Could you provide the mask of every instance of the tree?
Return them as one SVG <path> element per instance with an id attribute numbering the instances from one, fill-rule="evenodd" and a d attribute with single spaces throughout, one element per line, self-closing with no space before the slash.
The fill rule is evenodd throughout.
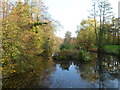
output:
<path id="1" fill-rule="evenodd" d="M 51 57 L 54 51 L 55 43 L 55 36 L 54 34 L 55 28 L 53 23 L 50 17 L 49 19 L 47 14 L 46 16 L 45 13 L 43 19 L 40 13 L 42 13 L 42 11 L 39 11 L 39 15 L 40 17 L 37 21 L 32 18 L 35 17 L 31 15 L 31 6 L 28 1 L 24 2 L 20 2 L 14 3 L 14 5 L 10 11 L 10 12 L 6 17 L 6 13 L 4 16 L 4 19 L 1 20 L 2 24 L 2 32 L 3 33 L 2 40 L 3 53 L 2 58 L 3 65 L 4 71 L 3 75 L 8 75 L 14 72 L 19 72 L 18 67 L 20 70 L 20 67 L 24 67 L 25 70 L 28 70 L 31 66 L 29 62 L 32 62 L 27 60 L 27 59 L 39 54 L 40 55 L 42 55 L 43 54 Z M 42 8 L 42 6 L 39 7 Z M 23 69 L 22 72 L 24 71 Z M 35 7 L 37 7 L 36 5 Z"/>
<path id="2" fill-rule="evenodd" d="M 111 28 L 111 32 L 113 39 L 113 43 L 111 44 L 115 44 L 119 45 L 120 43 L 119 44 L 120 40 L 119 34 L 120 32 L 119 27 L 119 23 L 118 18 L 113 17 L 112 20 Z"/>
<path id="3" fill-rule="evenodd" d="M 30 2 L 31 11 L 32 17 L 34 21 L 33 26 L 37 26 L 40 27 L 40 28 L 43 32 L 43 37 L 42 35 L 44 42 L 42 48 L 43 46 L 43 52 L 42 54 L 49 57 L 50 56 L 51 58 L 52 54 L 53 52 L 54 54 L 55 49 L 55 36 L 54 32 L 56 27 L 54 22 L 53 21 L 50 17 L 47 11 L 47 9 L 44 4 L 42 0 L 38 0 L 36 1 L 32 0 L 34 1 Z M 38 32 L 38 31 L 36 28 L 36 32 Z"/>
<path id="4" fill-rule="evenodd" d="M 68 30 L 65 34 L 64 44 L 65 43 L 70 43 L 71 37 L 71 32 L 69 31 Z"/>
<path id="5" fill-rule="evenodd" d="M 98 15 L 99 17 L 99 27 L 98 36 L 96 32 L 94 33 L 96 33 L 96 38 L 98 50 L 101 50 L 99 51 L 103 50 L 104 45 L 106 45 L 107 36 L 109 36 L 107 34 L 108 28 L 104 27 L 108 24 L 109 21 L 110 23 L 110 20 L 113 15 L 111 11 L 112 9 L 112 7 L 111 7 L 109 2 L 105 0 L 93 0 L 93 6 L 94 12 L 90 15 L 94 16 L 94 21 L 97 17 Z M 96 22 L 94 23 L 95 25 L 95 29 L 94 27 L 95 30 L 96 31 Z"/>
<path id="6" fill-rule="evenodd" d="M 84 49 L 89 50 L 89 48 L 95 45 L 95 37 L 94 24 L 94 20 L 93 20 L 89 18 L 88 20 L 83 20 L 80 25 L 81 27 L 81 28 L 77 36 L 77 42 L 80 47 Z"/>
<path id="7" fill-rule="evenodd" d="M 96 2 L 97 4 L 96 0 L 93 0 L 93 4 L 92 7 L 93 5 L 92 13 L 89 15 L 93 16 L 94 22 L 94 28 L 95 32 L 96 44 L 98 47 L 98 42 L 97 44 L 98 38 L 97 25 L 97 19 L 96 21 L 97 17 L 97 13 L 98 11 L 96 9 L 96 5 L 97 7 Z"/>
<path id="8" fill-rule="evenodd" d="M 74 37 L 71 37 L 71 33 L 72 32 L 68 31 L 65 33 L 65 37 L 63 43 L 62 45 L 61 43 L 60 50 L 71 50 L 75 49 L 76 44 L 75 46 L 76 42 L 76 41 Z"/>

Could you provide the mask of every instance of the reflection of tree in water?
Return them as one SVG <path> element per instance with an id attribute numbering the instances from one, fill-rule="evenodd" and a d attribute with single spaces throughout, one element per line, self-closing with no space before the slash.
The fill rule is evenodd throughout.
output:
<path id="1" fill-rule="evenodd" d="M 80 71 L 80 75 L 82 78 L 92 82 L 95 82 L 98 78 L 98 73 L 96 73 L 95 68 L 96 63 L 93 61 L 85 64 L 83 64 L 79 65 L 78 71 L 79 69 Z"/>
<path id="2" fill-rule="evenodd" d="M 105 88 L 110 86 L 111 87 L 115 85 L 115 84 L 119 84 L 117 82 L 113 82 L 119 79 L 119 75 L 120 75 L 119 71 L 120 69 L 119 64 L 120 66 L 118 58 L 114 56 L 101 54 L 100 53 L 96 54 L 94 52 L 92 56 L 91 54 L 93 60 L 88 62 L 74 61 L 76 60 L 72 61 L 56 61 L 57 64 L 60 64 L 61 68 L 64 69 L 68 69 L 71 64 L 71 62 L 75 64 L 74 65 L 78 66 L 76 68 L 76 69 L 80 75 L 81 78 L 90 82 L 94 83 L 97 88 L 99 85 L 99 88 Z M 115 87 L 117 87 L 116 85 Z"/>
<path id="3" fill-rule="evenodd" d="M 97 61 L 96 66 L 97 71 L 99 74 L 99 81 L 98 85 L 99 83 L 99 88 L 103 88 L 104 84 L 104 78 L 105 80 L 104 75 L 104 70 L 103 72 L 104 68 L 103 70 L 104 66 L 103 67 L 102 63 L 104 59 L 103 55 L 102 55 L 98 53 Z"/>
<path id="4" fill-rule="evenodd" d="M 118 57 L 110 56 L 108 56 L 110 57 L 105 59 L 107 60 L 103 62 L 103 64 L 105 67 L 106 71 L 108 71 L 110 75 L 117 77 L 119 77 L 120 74 L 119 69 L 120 71 L 120 67 L 119 64 L 120 66 L 119 58 Z"/>
<path id="5" fill-rule="evenodd" d="M 99 88 L 103 88 L 107 86 L 105 86 L 107 80 L 107 84 L 108 82 L 109 84 L 108 80 L 115 78 L 116 78 L 118 77 L 113 77 L 112 73 L 113 74 L 118 74 L 119 76 L 119 68 L 120 70 L 119 65 L 118 58 L 113 56 L 108 55 L 98 54 L 98 56 L 96 66 L 97 71 L 99 74 L 99 81 L 98 85 L 99 83 Z"/>
<path id="6" fill-rule="evenodd" d="M 120 65 L 117 57 L 116 57 L 109 55 L 98 54 L 97 57 L 93 58 L 95 59 L 88 63 L 86 62 L 87 63 L 75 62 L 73 63 L 78 66 L 77 69 L 80 73 L 80 75 L 82 78 L 91 82 L 95 82 L 98 83 L 99 87 L 102 88 L 106 87 L 106 83 L 110 83 L 109 80 L 116 79 L 114 78 L 119 79 L 119 75 L 120 75 L 119 71 L 120 69 L 119 65 Z"/>
<path id="7" fill-rule="evenodd" d="M 73 63 L 77 66 L 78 73 L 80 70 L 80 75 L 82 78 L 87 80 L 91 82 L 95 82 L 98 78 L 98 74 L 95 69 L 96 67 L 96 53 L 90 53 L 94 55 L 90 55 L 94 57 L 91 58 L 94 60 L 87 62 L 80 62 L 78 61 Z"/>
<path id="8" fill-rule="evenodd" d="M 16 73 L 11 76 L 11 77 L 3 79 L 3 88 L 28 88 L 43 87 L 47 87 L 42 85 L 43 81 L 45 81 L 47 77 L 49 77 L 50 74 L 52 74 L 50 73 L 54 71 L 55 67 L 52 67 L 53 63 L 52 60 L 46 60 L 42 58 L 38 57 L 36 57 L 35 59 L 34 57 L 34 62 L 36 62 L 33 70 L 30 70 L 23 73 Z"/>
<path id="9" fill-rule="evenodd" d="M 61 60 L 55 60 L 53 61 L 57 64 L 60 64 L 60 67 L 64 70 L 68 70 L 69 72 L 69 68 L 72 63 L 71 61 L 67 60 L 59 61 Z"/>
<path id="10" fill-rule="evenodd" d="M 68 70 L 69 72 L 69 68 L 71 64 L 71 63 L 67 61 L 60 63 L 61 68 L 64 70 Z"/>

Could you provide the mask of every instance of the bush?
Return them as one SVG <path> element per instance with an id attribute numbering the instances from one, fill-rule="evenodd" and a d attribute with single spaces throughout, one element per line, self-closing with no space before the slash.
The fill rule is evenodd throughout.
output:
<path id="1" fill-rule="evenodd" d="M 54 54 L 53 59 L 58 60 L 74 60 L 87 61 L 91 60 L 90 55 L 89 53 L 81 50 L 82 51 L 70 50 L 64 50 L 59 52 L 58 52 Z"/>

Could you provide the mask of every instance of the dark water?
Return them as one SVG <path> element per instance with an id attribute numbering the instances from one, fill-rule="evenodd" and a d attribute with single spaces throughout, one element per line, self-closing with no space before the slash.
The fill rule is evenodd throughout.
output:
<path id="1" fill-rule="evenodd" d="M 93 52 L 92 57 L 93 60 L 89 62 L 83 62 L 71 60 L 62 61 L 48 60 L 43 60 L 44 64 L 42 62 L 39 66 L 39 67 L 36 72 L 32 74 L 29 72 L 22 75 L 18 75 L 14 77 L 4 80 L 3 87 L 7 88 L 8 87 L 33 87 L 31 88 L 35 87 L 39 88 L 43 87 L 54 88 L 120 88 L 120 61 L 118 57 L 113 56 L 109 55 L 105 55 L 101 54 L 98 55 L 94 53 Z M 38 69 L 41 67 L 42 67 L 42 69 Z"/>

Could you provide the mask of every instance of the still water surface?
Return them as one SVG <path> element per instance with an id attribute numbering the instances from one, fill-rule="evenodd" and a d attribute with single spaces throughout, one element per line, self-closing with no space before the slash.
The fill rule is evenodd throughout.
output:
<path id="1" fill-rule="evenodd" d="M 22 88 L 26 87 L 33 88 L 37 87 L 38 88 L 44 87 L 53 88 L 120 88 L 120 65 L 119 58 L 114 56 L 108 55 L 98 55 L 94 53 L 91 55 L 93 56 L 93 60 L 89 62 L 83 62 L 71 60 L 62 61 L 50 60 L 45 60 L 41 61 L 46 63 L 41 63 L 41 64 L 38 66 L 43 68 L 41 69 L 38 68 L 36 72 L 31 74 L 30 72 L 20 75 L 15 76 L 3 81 L 3 87 L 18 87 Z M 38 57 L 37 59 L 39 59 Z"/>

